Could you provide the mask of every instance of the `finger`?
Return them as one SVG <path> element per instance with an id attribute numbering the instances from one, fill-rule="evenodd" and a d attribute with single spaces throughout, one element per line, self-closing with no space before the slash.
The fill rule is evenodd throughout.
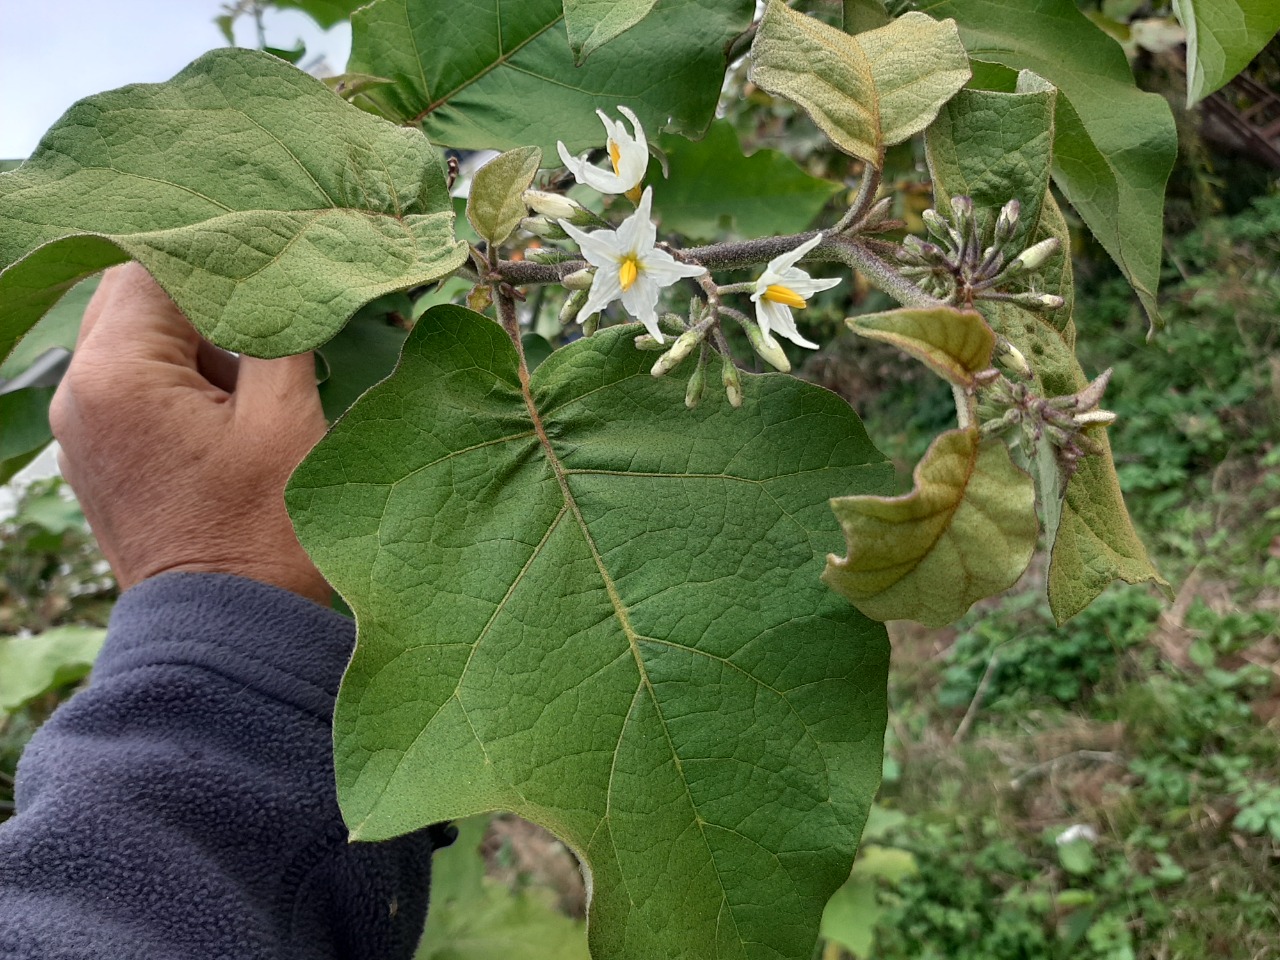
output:
<path id="1" fill-rule="evenodd" d="M 136 361 L 160 361 L 195 370 L 200 337 L 176 305 L 140 264 L 130 263 L 107 271 L 86 312 L 78 344 L 78 351 L 107 351 L 114 363 Z"/>
<path id="2" fill-rule="evenodd" d="M 237 418 L 252 420 L 267 420 L 307 425 L 308 434 L 312 433 L 317 423 L 322 434 L 325 424 L 316 382 L 314 357 L 311 352 L 268 360 L 244 356 L 240 358 L 235 394 Z"/>

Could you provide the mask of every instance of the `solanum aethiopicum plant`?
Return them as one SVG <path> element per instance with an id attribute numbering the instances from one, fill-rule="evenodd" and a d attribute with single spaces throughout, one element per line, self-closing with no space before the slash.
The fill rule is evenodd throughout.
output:
<path id="1" fill-rule="evenodd" d="M 1052 609 L 1068 617 L 1113 578 L 1157 579 L 1122 507 L 1105 438 L 1104 376 L 1090 383 L 1074 359 L 1066 224 L 1049 185 L 1051 175 L 1145 296 L 1154 289 L 1159 213 L 1133 204 L 1160 186 L 1171 146 L 1167 109 L 1134 89 L 1113 44 L 1064 0 L 992 18 L 988 3 L 953 0 L 892 19 L 876 3 L 848 4 L 849 32 L 771 0 L 757 20 L 752 0 L 596 5 L 567 0 L 484 1 L 465 18 L 438 0 L 376 0 L 353 13 L 350 72 L 325 86 L 264 53 L 215 50 L 167 83 L 108 92 L 74 107 L 21 170 L 0 176 L 0 344 L 7 351 L 74 280 L 127 257 L 142 260 L 206 336 L 227 348 L 267 357 L 320 347 L 338 421 L 294 476 L 287 495 L 300 540 L 358 617 L 359 640 L 334 715 L 340 804 L 355 839 L 376 840 L 470 813 L 506 809 L 545 825 L 575 849 L 591 879 L 590 942 L 597 960 L 685 956 L 808 958 L 826 900 L 846 877 L 880 776 L 889 618 L 944 622 L 1016 579 L 1044 535 Z M 809 302 L 851 289 L 854 271 L 901 306 L 845 322 L 857 334 L 893 343 L 952 384 L 958 422 L 922 458 L 910 493 L 891 497 L 889 467 L 844 401 L 787 373 L 799 351 L 822 349 L 822 334 L 803 323 Z M 822 184 L 770 150 L 747 156 L 721 126 L 688 150 L 723 150 L 700 167 L 675 148 L 668 181 L 649 160 L 655 140 L 708 129 L 730 58 L 747 53 L 756 88 L 803 109 L 859 176 Z M 936 199 L 921 237 L 905 235 L 883 176 L 887 148 L 922 135 Z M 437 147 L 502 151 L 472 181 L 464 240 Z M 741 234 L 687 237 L 711 217 L 680 208 L 680 193 L 722 201 Z M 434 286 L 454 279 L 488 315 L 452 303 Z M 535 357 L 530 319 L 557 349 Z M 751 374 L 734 344 L 778 372 Z M 1113 161 L 1103 173 L 1078 160 L 1101 153 Z M 1064 99 L 1079 124 L 1054 122 Z"/>

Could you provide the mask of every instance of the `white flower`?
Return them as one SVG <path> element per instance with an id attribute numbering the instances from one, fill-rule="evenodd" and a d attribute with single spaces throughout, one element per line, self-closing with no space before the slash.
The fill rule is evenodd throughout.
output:
<path id="1" fill-rule="evenodd" d="M 616 230 L 598 230 L 586 233 L 563 219 L 559 223 L 579 245 L 586 260 L 597 268 L 581 317 L 587 318 L 619 298 L 627 312 L 639 319 L 656 340 L 665 342 L 658 325 L 656 307 L 662 289 L 682 278 L 700 276 L 706 268 L 679 263 L 667 252 L 655 249 L 656 228 L 650 218 L 652 188 L 646 188 L 634 213 L 623 221 Z"/>
<path id="2" fill-rule="evenodd" d="M 770 261 L 756 283 L 751 299 L 756 305 L 756 316 L 766 343 L 772 347 L 778 346 L 771 332 L 775 331 L 798 345 L 816 350 L 820 346 L 809 341 L 799 334 L 792 312 L 793 309 L 804 309 L 808 298 L 817 292 L 832 288 L 840 282 L 840 278 L 815 280 L 805 271 L 795 266 L 800 259 L 819 244 L 823 235 L 819 234 L 793 250 Z"/>
<path id="3" fill-rule="evenodd" d="M 646 173 L 649 157 L 646 138 L 640 122 L 634 113 L 625 106 L 619 106 L 619 111 L 632 122 L 633 133 L 629 134 L 621 121 L 611 121 L 603 111 L 596 110 L 607 132 L 606 148 L 612 165 L 612 173 L 571 156 L 563 142 L 557 142 L 558 152 L 565 166 L 571 171 L 578 182 L 605 194 L 627 194 L 638 189 Z"/>

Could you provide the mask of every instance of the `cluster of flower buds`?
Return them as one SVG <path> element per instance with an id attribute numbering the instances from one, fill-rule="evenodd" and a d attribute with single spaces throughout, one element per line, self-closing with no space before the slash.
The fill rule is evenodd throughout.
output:
<path id="1" fill-rule="evenodd" d="M 922 214 L 931 241 L 908 235 L 897 252 L 905 276 L 914 278 L 926 292 L 948 303 L 970 307 L 978 299 L 1006 301 L 1035 310 L 1054 310 L 1063 306 L 1064 300 L 1057 295 L 1034 292 L 1003 293 L 999 288 L 1021 276 L 1036 271 L 1061 248 L 1057 238 L 1048 238 L 1018 252 L 1012 249 L 1020 215 L 1020 203 L 1015 199 L 1004 205 L 991 228 L 984 229 L 970 197 L 958 196 L 950 200 L 950 217 L 930 208 Z"/>
<path id="2" fill-rule="evenodd" d="M 1088 433 L 1089 428 L 1109 425 L 1117 419 L 1115 413 L 1098 407 L 1113 373 L 1108 369 L 1077 393 L 1045 399 L 1037 395 L 1029 384 L 999 377 L 983 392 L 982 403 L 993 413 L 984 419 L 981 430 L 984 435 L 1002 435 L 1019 428 L 1029 441 L 1029 449 L 1045 437 L 1052 445 L 1065 477 L 1070 478 L 1082 456 L 1101 453 L 1102 449 Z"/>

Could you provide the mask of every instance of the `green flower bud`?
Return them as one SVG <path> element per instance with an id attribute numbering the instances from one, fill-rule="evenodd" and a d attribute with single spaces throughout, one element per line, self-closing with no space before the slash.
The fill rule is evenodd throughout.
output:
<path id="1" fill-rule="evenodd" d="M 634 338 L 633 342 L 636 349 L 646 351 L 665 351 L 667 347 L 650 334 L 643 334 Z"/>
<path id="2" fill-rule="evenodd" d="M 735 408 L 741 408 L 743 398 L 740 375 L 731 357 L 725 355 L 722 366 L 722 383 L 725 388 L 727 398 L 731 406 Z"/>
<path id="3" fill-rule="evenodd" d="M 1010 269 L 1017 271 L 1032 271 L 1037 269 L 1041 266 L 1060 249 L 1060 243 L 1057 239 L 1051 237 L 1035 244 L 1025 250 L 1010 263 Z"/>
<path id="4" fill-rule="evenodd" d="M 576 322 L 579 314 L 587 299 L 587 293 L 583 291 L 574 291 L 566 300 L 559 313 L 559 321 L 562 326 L 567 326 Z"/>
<path id="5" fill-rule="evenodd" d="M 996 222 L 994 230 L 994 243 L 997 247 L 1001 247 L 1011 239 L 1016 231 L 1020 215 L 1020 202 L 1016 199 L 1012 199 L 1002 208 Z"/>
<path id="6" fill-rule="evenodd" d="M 561 282 L 563 286 L 570 290 L 577 291 L 589 290 L 594 279 L 594 270 L 589 268 L 584 268 L 569 274 L 563 278 Z"/>
<path id="7" fill-rule="evenodd" d="M 561 240 L 569 238 L 567 232 L 557 223 L 544 216 L 525 217 L 521 222 L 522 228 L 532 234 L 547 240 Z"/>
<path id="8" fill-rule="evenodd" d="M 671 348 L 658 358 L 651 370 L 651 374 L 655 377 L 661 377 L 681 363 L 700 343 L 706 331 L 690 330 L 681 334 L 675 341 Z"/>
<path id="9" fill-rule="evenodd" d="M 582 209 L 581 205 L 561 194 L 530 189 L 524 192 L 523 199 L 527 207 L 536 213 L 552 220 L 567 219 L 572 220 L 578 211 Z"/>
<path id="10" fill-rule="evenodd" d="M 696 366 L 694 371 L 688 382 L 685 398 L 685 404 L 688 409 L 694 409 L 700 402 L 706 386 L 706 364 L 701 358 Z"/>
<path id="11" fill-rule="evenodd" d="M 785 352 L 776 341 L 771 345 L 767 343 L 761 330 L 756 324 L 748 322 L 742 324 L 754 351 L 764 360 L 776 369 L 784 373 L 790 372 L 791 364 Z"/>

